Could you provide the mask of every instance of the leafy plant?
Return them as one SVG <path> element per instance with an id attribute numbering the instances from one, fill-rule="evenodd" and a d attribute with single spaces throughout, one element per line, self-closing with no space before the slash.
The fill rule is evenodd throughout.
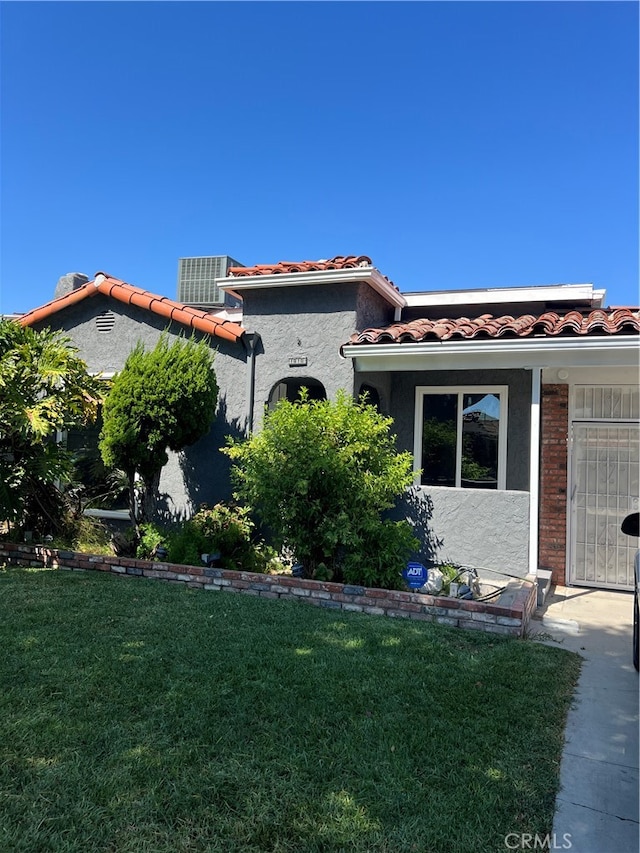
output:
<path id="1" fill-rule="evenodd" d="M 281 400 L 273 411 L 266 414 L 263 430 L 246 441 L 231 441 L 225 451 L 233 461 L 232 474 L 237 491 L 236 497 L 258 513 L 273 534 L 276 546 L 292 551 L 307 577 L 330 574 L 336 581 L 348 576 L 351 580 L 396 586 L 399 572 L 416 543 L 406 522 L 383 522 L 381 514 L 394 505 L 396 498 L 412 481 L 412 460 L 410 454 L 396 452 L 391 420 L 363 401 L 356 402 L 342 391 L 334 401 L 310 400 L 304 389 L 298 401 Z"/>
<path id="2" fill-rule="evenodd" d="M 463 570 L 460 566 L 452 563 L 442 563 L 434 567 L 439 569 L 443 576 L 443 584 L 441 592 L 442 595 L 449 595 L 450 589 L 450 584 L 455 581 L 460 580 Z"/>
<path id="3" fill-rule="evenodd" d="M 139 559 L 145 559 L 149 560 L 156 556 L 156 551 L 167 539 L 167 532 L 156 524 L 147 521 L 140 526 L 140 533 L 135 555 Z"/>
<path id="4" fill-rule="evenodd" d="M 418 543 L 408 522 L 383 520 L 373 524 L 364 531 L 361 549 L 347 554 L 342 568 L 343 580 L 348 583 L 359 583 L 367 586 L 391 589 L 405 589 L 401 573 L 410 554 L 415 550 Z"/>
<path id="5" fill-rule="evenodd" d="M 204 504 L 196 514 L 169 537 L 169 553 L 168 557 L 171 562 L 189 565 L 201 565 L 201 554 L 220 553 L 220 566 L 225 568 L 261 572 L 267 571 L 276 559 L 276 552 L 267 546 L 256 536 L 255 525 L 250 516 L 248 508 L 230 504 L 218 503 L 211 509 Z"/>
<path id="6" fill-rule="evenodd" d="M 11 320 L 0 320 L 0 521 L 19 530 L 27 529 L 55 535 L 60 533 L 65 523 L 66 506 L 59 484 L 69 482 L 72 474 L 72 457 L 57 440 L 57 432 L 69 427 L 85 425 L 94 419 L 104 386 L 101 380 L 88 374 L 86 365 L 65 335 L 48 329 L 37 331 Z"/>

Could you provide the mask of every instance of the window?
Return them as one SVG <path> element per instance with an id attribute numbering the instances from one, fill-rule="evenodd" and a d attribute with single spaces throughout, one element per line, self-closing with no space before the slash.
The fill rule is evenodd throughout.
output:
<path id="1" fill-rule="evenodd" d="M 490 489 L 503 489 L 506 485 L 506 448 L 507 386 L 486 387 L 417 387 L 416 392 L 414 466 L 416 473 L 421 470 L 418 482 L 422 485 Z"/>

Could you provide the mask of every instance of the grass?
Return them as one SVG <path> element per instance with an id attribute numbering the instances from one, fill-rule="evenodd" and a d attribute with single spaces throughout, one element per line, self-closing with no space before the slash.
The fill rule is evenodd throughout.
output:
<path id="1" fill-rule="evenodd" d="M 564 727 L 579 669 L 579 658 L 565 650 L 425 624 L 333 612 L 295 603 L 192 590 L 175 585 L 89 573 L 10 569 L 0 573 L 0 850 L 13 853 L 55 851 L 122 853 L 177 853 L 181 851 L 329 853 L 333 851 L 452 853 L 504 851 L 507 832 L 550 833 Z"/>

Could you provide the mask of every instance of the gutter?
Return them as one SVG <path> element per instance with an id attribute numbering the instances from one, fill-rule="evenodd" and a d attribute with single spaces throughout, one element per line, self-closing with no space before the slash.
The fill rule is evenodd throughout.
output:
<path id="1" fill-rule="evenodd" d="M 637 335 L 597 336 L 554 339 L 545 338 L 437 341 L 410 343 L 344 344 L 341 348 L 341 356 L 354 360 L 356 370 L 368 371 L 379 370 L 414 370 L 483 367 L 511 367 L 515 368 L 588 366 L 608 364 L 613 365 L 636 365 L 640 351 L 640 342 Z"/>
<path id="2" fill-rule="evenodd" d="M 216 280 L 217 286 L 225 292 L 241 300 L 243 291 L 280 287 L 314 286 L 326 284 L 361 283 L 367 284 L 395 307 L 402 308 L 406 306 L 406 299 L 374 266 L 327 270 L 245 276 L 233 276 Z"/>

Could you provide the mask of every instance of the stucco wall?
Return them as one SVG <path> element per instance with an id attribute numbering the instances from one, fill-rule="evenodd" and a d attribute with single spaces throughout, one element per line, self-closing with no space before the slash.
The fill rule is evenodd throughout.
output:
<path id="1" fill-rule="evenodd" d="M 401 510 L 416 523 L 423 546 L 422 558 L 428 561 L 446 561 L 511 573 L 524 577 L 528 571 L 529 525 L 529 493 L 528 489 L 530 428 L 529 421 L 531 386 L 529 373 L 522 370 L 478 371 L 451 371 L 397 372 L 390 375 L 390 403 L 388 411 L 393 416 L 399 449 L 414 452 L 415 387 L 424 385 L 441 386 L 507 385 L 509 389 L 507 449 L 507 489 L 502 491 L 435 487 L 423 487 L 413 490 Z M 376 374 L 358 373 L 357 380 L 382 385 L 383 377 Z"/>
<path id="2" fill-rule="evenodd" d="M 329 399 L 334 399 L 338 390 L 343 389 L 350 393 L 354 392 L 354 377 L 351 361 L 340 357 L 340 347 L 361 324 L 368 325 L 378 322 L 388 322 L 392 317 L 392 308 L 365 284 L 338 284 L 313 287 L 285 287 L 251 291 L 244 293 L 243 326 L 249 331 L 257 331 L 260 337 L 255 364 L 255 399 L 254 428 L 261 423 L 264 407 L 274 386 L 285 378 L 313 378 L 322 383 Z M 290 366 L 290 359 L 306 359 L 306 365 Z"/>
<path id="3" fill-rule="evenodd" d="M 414 444 L 415 392 L 416 386 L 467 386 L 508 385 L 507 482 L 507 489 L 526 492 L 529 487 L 528 480 L 529 464 L 531 380 L 529 371 L 521 370 L 425 371 L 416 372 L 410 371 L 392 373 L 390 381 L 390 413 L 394 419 L 400 449 L 413 452 Z M 357 380 L 367 381 L 368 373 L 357 373 Z"/>
<path id="4" fill-rule="evenodd" d="M 173 516 L 189 515 L 200 502 L 212 503 L 230 496 L 228 459 L 219 452 L 227 435 L 238 435 L 245 429 L 247 412 L 246 397 L 246 353 L 243 345 L 212 338 L 211 343 L 215 351 L 214 364 L 219 390 L 217 413 L 208 434 L 180 455 L 172 454 L 162 474 L 160 489 L 166 511 Z M 167 325 L 167 321 L 145 310 L 125 305 L 98 294 L 54 316 L 48 325 L 64 330 L 72 340 L 91 371 L 107 374 L 121 371 L 128 355 L 139 340 L 149 349 L 154 346 L 162 332 L 167 330 L 170 338 L 190 334 L 183 326 L 176 324 Z M 106 310 L 112 311 L 116 321 L 109 332 L 99 332 L 96 326 L 96 317 Z"/>
<path id="5" fill-rule="evenodd" d="M 436 487 L 421 487 L 417 490 L 425 504 L 428 537 L 425 542 L 423 531 L 421 537 L 424 543 L 423 558 L 437 562 L 451 562 L 525 577 L 528 573 L 529 521 L 529 494 L 521 491 L 501 491 Z"/>

